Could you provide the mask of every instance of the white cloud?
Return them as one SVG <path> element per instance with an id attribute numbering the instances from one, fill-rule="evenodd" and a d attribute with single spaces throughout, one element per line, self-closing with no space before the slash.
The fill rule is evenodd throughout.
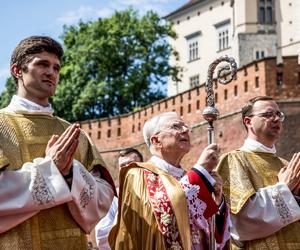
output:
<path id="1" fill-rule="evenodd" d="M 62 16 L 58 18 L 58 22 L 63 24 L 70 25 L 77 23 L 81 18 L 83 20 L 95 18 L 96 14 L 97 16 L 97 11 L 91 7 L 89 6 L 81 6 L 79 9 L 71 11 L 66 12 L 65 15 Z"/>
<path id="2" fill-rule="evenodd" d="M 103 18 L 111 16 L 116 10 L 123 10 L 131 6 L 135 9 L 138 9 L 141 15 L 145 14 L 146 11 L 152 10 L 156 11 L 160 15 L 164 15 L 168 14 L 167 10 L 167 6 L 169 6 L 179 0 L 126 0 L 128 1 L 120 0 L 114 0 L 116 1 L 111 1 L 107 3 L 104 7 L 100 8 L 96 8 L 89 6 L 80 6 L 80 8 L 76 10 L 72 10 L 67 12 L 62 16 L 57 19 L 60 24 L 72 25 L 77 23 L 80 19 L 85 21 L 90 20 L 101 17 Z"/>
<path id="3" fill-rule="evenodd" d="M 102 8 L 96 11 L 97 17 L 99 17 L 103 18 L 111 16 L 115 11 L 115 9 L 110 7 L 105 7 L 107 8 Z"/>

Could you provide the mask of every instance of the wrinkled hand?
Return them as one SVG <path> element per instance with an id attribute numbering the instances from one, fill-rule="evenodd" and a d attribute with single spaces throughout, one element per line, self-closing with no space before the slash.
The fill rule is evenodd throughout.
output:
<path id="1" fill-rule="evenodd" d="M 223 195 L 222 188 L 223 182 L 221 177 L 216 171 L 212 171 L 211 174 L 211 176 L 215 179 L 216 183 L 215 182 L 214 189 L 215 201 L 218 206 L 221 204 L 222 200 L 222 193 Z"/>
<path id="2" fill-rule="evenodd" d="M 280 182 L 284 182 L 289 188 L 292 191 L 294 191 L 294 189 L 298 188 L 300 184 L 300 153 L 295 153 L 292 158 L 292 159 L 289 164 L 281 169 L 278 174 L 278 178 Z"/>
<path id="3" fill-rule="evenodd" d="M 53 135 L 48 142 L 45 153 L 47 157 L 48 156 L 52 158 L 52 159 L 63 176 L 65 176 L 69 174 L 71 168 L 74 155 L 79 142 L 80 129 L 79 124 L 73 124 L 68 127 L 61 136 Z"/>
<path id="4" fill-rule="evenodd" d="M 217 164 L 219 159 L 220 148 L 219 148 L 217 144 L 213 143 L 206 147 L 201 154 L 199 160 L 198 158 L 197 164 L 201 165 L 202 166 L 209 172 L 211 172 Z"/>

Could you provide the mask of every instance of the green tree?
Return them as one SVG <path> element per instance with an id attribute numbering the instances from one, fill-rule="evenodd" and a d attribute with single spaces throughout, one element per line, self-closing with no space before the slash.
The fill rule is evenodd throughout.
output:
<path id="1" fill-rule="evenodd" d="M 16 85 L 13 80 L 12 77 L 9 77 L 6 82 L 5 86 L 5 90 L 1 93 L 0 98 L 0 108 L 4 108 L 5 107 L 9 104 L 12 97 L 16 92 Z"/>
<path id="2" fill-rule="evenodd" d="M 161 19 L 155 12 L 151 11 L 141 17 L 131 8 L 125 11 L 117 12 L 109 18 L 99 19 L 93 22 L 81 22 L 74 26 L 64 27 L 63 39 L 65 52 L 64 61 L 61 71 L 61 79 L 57 89 L 56 94 L 53 98 L 53 103 L 57 114 L 71 121 L 90 119 L 115 115 L 129 112 L 138 107 L 144 106 L 154 101 L 164 97 L 164 93 L 161 89 L 167 83 L 167 77 L 172 77 L 174 81 L 179 81 L 178 74 L 180 68 L 169 66 L 169 58 L 172 52 L 176 55 L 167 41 L 168 37 L 176 38 L 176 34 L 172 30 L 171 24 Z"/>

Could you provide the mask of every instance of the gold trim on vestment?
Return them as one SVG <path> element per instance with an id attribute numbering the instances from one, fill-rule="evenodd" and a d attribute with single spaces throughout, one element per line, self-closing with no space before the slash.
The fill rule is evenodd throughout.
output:
<path id="1" fill-rule="evenodd" d="M 135 240 L 131 236 L 135 237 L 136 232 L 132 232 L 132 229 L 127 229 L 124 223 L 123 213 L 130 213 L 134 214 L 138 213 L 138 216 L 142 216 L 138 210 L 142 210 L 152 202 L 147 202 L 147 198 L 141 197 L 142 200 L 138 201 L 139 205 L 133 204 L 137 211 L 133 211 L 131 207 L 129 208 L 124 206 L 125 202 L 127 205 L 128 194 L 124 194 L 128 190 L 136 189 L 139 193 L 147 196 L 147 188 L 144 182 L 145 186 L 140 186 L 144 183 L 133 183 L 132 180 L 128 181 L 128 176 L 132 171 L 132 175 L 138 177 L 143 182 L 145 178 L 141 176 L 144 175 L 143 170 L 146 169 L 160 176 L 171 202 L 176 217 L 179 234 L 184 250 L 191 250 L 191 241 L 189 219 L 189 215 L 186 201 L 185 194 L 178 181 L 173 177 L 164 171 L 149 163 L 133 163 L 128 166 L 121 168 L 119 180 L 120 186 L 119 202 L 117 223 L 110 232 L 109 237 L 109 242 L 113 250 L 114 249 L 135 249 L 131 242 Z M 152 211 L 148 214 L 146 214 L 147 218 L 140 218 L 142 222 L 146 223 L 149 228 L 148 230 L 155 230 L 150 233 L 150 239 L 144 239 L 147 240 L 151 240 L 151 242 L 138 242 L 145 245 L 145 249 L 154 249 L 158 250 L 162 249 L 166 249 L 163 237 L 158 228 L 158 223 L 151 208 Z M 147 224 L 149 220 L 156 224 L 155 226 Z M 144 207 L 141 207 L 140 203 L 145 202 Z M 152 243 L 152 248 L 148 246 Z M 133 170 L 137 170 L 133 174 Z M 129 194 L 129 198 L 133 195 Z M 141 193 L 140 189 L 144 190 Z M 132 185 L 138 185 L 133 187 Z"/>

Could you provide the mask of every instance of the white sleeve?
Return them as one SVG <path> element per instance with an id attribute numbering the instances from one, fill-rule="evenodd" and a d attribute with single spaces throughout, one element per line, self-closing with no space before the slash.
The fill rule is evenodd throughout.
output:
<path id="1" fill-rule="evenodd" d="M 98 223 L 95 228 L 95 236 L 97 245 L 99 249 L 104 250 L 109 250 L 111 249 L 108 242 L 108 236 L 111 229 L 117 216 L 118 208 L 118 198 L 114 197 L 113 201 L 109 210 L 105 217 L 101 219 Z"/>
<path id="2" fill-rule="evenodd" d="M 283 183 L 278 183 L 274 185 L 259 189 L 247 202 L 237 215 L 231 214 L 232 225 L 231 232 L 232 237 L 237 240 L 240 241 L 252 240 L 266 237 L 276 232 L 287 225 L 300 219 L 300 208 L 287 185 Z"/>
<path id="3" fill-rule="evenodd" d="M 73 177 L 71 189 L 72 201 L 68 203 L 69 209 L 73 217 L 81 227 L 84 230 L 88 233 L 93 229 L 100 219 L 104 217 L 108 211 L 112 202 L 114 195 L 111 185 L 101 178 L 93 176 L 90 172 L 88 172 L 80 162 L 76 160 L 73 160 Z"/>
<path id="4" fill-rule="evenodd" d="M 0 173 L 0 222 L 0 233 L 8 230 L 29 218 L 41 210 L 56 206 L 71 200 L 71 194 L 65 181 L 57 168 L 51 158 L 45 157 L 47 158 L 36 158 L 33 162 L 25 163 L 22 168 L 16 171 L 4 171 Z"/>

